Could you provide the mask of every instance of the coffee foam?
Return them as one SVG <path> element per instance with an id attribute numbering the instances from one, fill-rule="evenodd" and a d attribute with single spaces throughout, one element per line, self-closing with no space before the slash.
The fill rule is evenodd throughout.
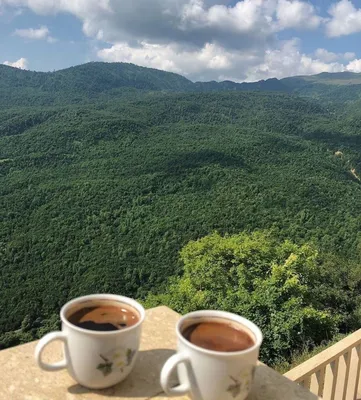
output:
<path id="1" fill-rule="evenodd" d="M 123 308 L 135 314 L 138 320 L 140 320 L 140 314 L 135 308 L 128 304 L 120 301 L 115 300 L 101 299 L 90 299 L 86 300 L 80 301 L 73 305 L 67 310 L 65 314 L 65 318 L 69 321 L 69 317 L 82 309 L 87 308 L 98 307 L 102 307 L 106 306 Z"/>
<path id="2" fill-rule="evenodd" d="M 180 327 L 180 331 L 183 337 L 188 341 L 184 336 L 183 333 L 188 328 L 194 325 L 198 325 L 204 323 L 217 323 L 229 326 L 239 331 L 243 332 L 250 337 L 254 345 L 256 342 L 256 337 L 252 330 L 247 327 L 240 322 L 232 320 L 232 319 L 215 316 L 201 316 L 195 317 L 188 318 L 184 321 Z M 198 348 L 199 346 L 194 345 Z"/>

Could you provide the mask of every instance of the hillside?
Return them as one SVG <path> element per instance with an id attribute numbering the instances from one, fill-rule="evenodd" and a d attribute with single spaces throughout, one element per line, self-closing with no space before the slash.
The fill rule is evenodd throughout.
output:
<path id="1" fill-rule="evenodd" d="M 109 63 L 93 62 L 50 73 L 25 71 L 6 66 L 0 64 L 0 93 L 5 94 L 0 101 L 0 105 L 5 107 L 16 106 L 42 105 L 72 103 L 82 104 L 97 101 L 107 101 L 114 98 L 133 98 L 141 95 L 145 92 L 155 92 L 159 91 L 174 92 L 198 92 L 239 90 L 272 91 L 278 91 L 289 92 L 288 87 L 275 78 L 255 83 L 237 83 L 229 81 L 221 82 L 198 82 L 194 83 L 180 75 L 159 70 L 141 67 L 132 64 L 120 63 Z"/>
<path id="2" fill-rule="evenodd" d="M 122 98 L 129 99 L 140 97 L 146 92 L 211 92 L 234 91 L 249 91 L 293 93 L 303 97 L 311 97 L 329 103 L 344 103 L 359 99 L 361 91 L 361 75 L 348 72 L 330 74 L 326 73 L 312 76 L 303 76 L 287 78 L 279 80 L 275 78 L 251 83 L 237 83 L 229 81 L 219 82 L 192 82 L 181 75 L 124 63 L 109 63 L 94 62 L 62 70 L 48 73 L 26 71 L 6 66 L 0 64 L 0 106 L 5 107 L 38 105 L 43 106 L 67 104 L 85 104 Z"/>
<path id="3" fill-rule="evenodd" d="M 346 72 L 339 72 L 333 73 L 323 72 L 316 75 L 291 77 L 282 79 L 282 82 L 288 86 L 292 87 L 301 86 L 312 83 L 315 84 L 340 85 L 357 85 L 361 84 L 361 73 L 357 73 L 345 71 Z"/>
<path id="4" fill-rule="evenodd" d="M 26 71 L 6 66 L 0 64 L 0 93 L 3 94 L 0 105 L 5 106 L 14 106 L 43 105 L 69 103 L 81 103 L 93 101 L 106 92 L 107 98 L 127 96 L 129 90 L 131 95 L 138 91 L 186 90 L 192 86 L 192 82 L 179 75 L 162 71 L 124 63 L 102 63 L 90 63 L 58 71 L 46 73 Z"/>
<path id="5" fill-rule="evenodd" d="M 254 275 L 248 289 L 248 309 L 236 309 L 257 320 L 268 333 L 262 353 L 272 363 L 288 361 L 296 350 L 304 349 L 304 342 L 311 348 L 339 331 L 345 333 L 361 324 L 359 303 L 361 287 L 361 204 L 360 101 L 351 100 L 358 96 L 358 76 L 341 74 L 266 80 L 254 83 L 214 82 L 194 83 L 178 75 L 127 64 L 91 63 L 61 71 L 40 74 L 0 65 L 0 268 L 2 275 L 0 282 L 0 349 L 32 340 L 50 330 L 58 329 L 58 308 L 70 298 L 93 292 L 115 292 L 137 298 L 150 304 L 169 304 L 180 312 L 201 307 L 233 308 L 236 283 L 219 286 L 217 279 L 206 279 L 192 288 L 199 294 L 206 281 L 215 300 L 212 304 L 206 299 L 196 305 L 182 296 L 188 277 L 182 273 L 189 258 L 180 258 L 180 249 L 198 249 L 198 238 L 203 238 L 212 266 L 222 265 L 233 283 L 233 253 L 223 250 L 223 242 L 233 245 L 234 238 L 245 237 L 244 250 L 254 245 L 251 256 L 245 256 L 247 268 L 240 267 L 241 277 L 251 269 Z M 290 242 L 301 259 L 300 268 L 307 264 L 309 278 L 302 272 L 298 287 L 287 285 L 291 295 L 285 293 L 286 284 L 270 278 L 267 271 L 268 289 L 253 290 L 259 279 L 257 267 L 264 271 L 280 259 L 287 268 L 291 259 Z M 279 321 L 295 315 L 293 300 L 298 302 L 298 315 L 282 334 L 282 353 L 279 347 Z M 219 254 L 206 244 L 215 240 L 222 247 Z M 332 315 L 330 325 L 322 327 L 323 315 Z M 310 303 L 320 318 L 310 319 Z M 298 267 L 292 265 L 290 284 Z M 349 103 L 338 111 L 338 101 Z M 225 297 L 214 290 L 214 284 L 225 293 Z M 337 99 L 323 95 L 337 93 Z M 227 305 L 217 301 L 227 297 Z"/>
<path id="6" fill-rule="evenodd" d="M 1 330 L 0 343 L 5 346 L 32 339 L 55 324 L 57 308 L 69 298 L 91 292 L 121 292 L 126 295 L 144 298 L 148 292 L 161 290 L 167 278 L 182 271 L 177 252 L 190 240 L 196 239 L 216 230 L 222 233 L 237 233 L 243 230 L 271 229 L 280 237 L 315 241 L 326 251 L 355 257 L 360 247 L 359 228 L 361 224 L 360 184 L 349 168 L 361 171 L 360 137 L 320 105 L 285 94 L 233 92 L 213 93 L 149 93 L 131 100 L 120 100 L 89 105 L 2 109 L 0 116 L 0 268 L 2 272 L 0 306 L 3 311 L 0 322 Z M 29 320 L 34 321 L 24 337 L 15 332 Z M 334 156 L 339 149 L 345 158 Z"/>
<path id="7" fill-rule="evenodd" d="M 290 92 L 289 87 L 276 78 L 271 78 L 273 79 L 263 80 L 256 82 L 249 83 L 245 82 L 241 83 L 236 83 L 231 81 L 215 82 L 217 81 L 205 82 L 195 82 L 193 91 L 207 92 L 212 91 L 263 91 L 271 92 L 275 91 L 282 92 Z"/>
<path id="8" fill-rule="evenodd" d="M 361 99 L 361 74 L 349 72 L 330 73 L 325 72 L 320 74 L 311 76 L 304 76 L 285 78 L 280 81 L 287 86 L 292 93 L 305 97 L 310 97 L 321 101 L 330 104 L 330 103 L 341 104 L 352 102 Z"/>

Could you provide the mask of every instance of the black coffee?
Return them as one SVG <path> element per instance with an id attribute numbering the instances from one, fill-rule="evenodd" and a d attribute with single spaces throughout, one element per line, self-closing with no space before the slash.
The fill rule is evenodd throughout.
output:
<path id="1" fill-rule="evenodd" d="M 185 338 L 194 345 L 210 350 L 222 352 L 232 352 L 245 350 L 255 345 L 254 340 L 250 334 L 245 331 L 240 324 L 237 324 L 231 321 L 226 320 L 222 320 L 222 322 L 206 321 L 191 325 L 185 328 L 182 333 Z"/>
<path id="2" fill-rule="evenodd" d="M 123 329 L 134 325 L 139 321 L 139 317 L 136 312 L 129 307 L 123 304 L 114 302 L 104 302 L 103 305 L 100 301 L 99 304 L 96 304 L 86 307 L 80 309 L 71 314 L 68 318 L 69 322 L 81 328 L 96 331 L 114 331 Z"/>

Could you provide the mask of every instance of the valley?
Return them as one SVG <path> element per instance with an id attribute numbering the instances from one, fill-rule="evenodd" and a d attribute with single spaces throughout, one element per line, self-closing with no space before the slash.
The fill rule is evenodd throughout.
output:
<path id="1" fill-rule="evenodd" d="M 194 83 L 178 75 L 125 64 L 92 63 L 53 73 L 38 73 L 0 66 L 0 223 L 1 315 L 0 347 L 4 348 L 35 339 L 58 325 L 57 313 L 60 306 L 73 297 L 96 292 L 120 293 L 147 302 L 149 298 L 167 292 L 171 280 L 182 276 L 185 266 L 179 252 L 189 243 L 217 232 L 221 235 L 236 235 L 242 233 L 267 232 L 278 241 L 290 240 L 300 246 L 312 243 L 320 257 L 319 265 L 328 270 L 322 290 L 316 296 L 320 309 L 338 314 L 337 332 L 347 333 L 360 323 L 359 292 L 361 281 L 361 179 L 361 125 L 359 75 L 302 77 L 265 81 L 253 84 L 219 83 Z M 315 337 L 309 348 L 320 342 Z"/>

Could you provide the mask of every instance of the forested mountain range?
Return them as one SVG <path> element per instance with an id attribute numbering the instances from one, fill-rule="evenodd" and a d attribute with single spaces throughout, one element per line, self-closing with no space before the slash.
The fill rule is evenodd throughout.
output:
<path id="1" fill-rule="evenodd" d="M 36 105 L 44 105 L 68 103 L 85 103 L 116 98 L 133 98 L 147 92 L 155 92 L 159 91 L 174 92 L 245 91 L 274 91 L 318 98 L 328 102 L 333 101 L 339 103 L 360 99 L 361 87 L 361 74 L 348 72 L 336 73 L 322 73 L 317 75 L 286 78 L 280 80 L 275 78 L 249 83 L 236 83 L 231 81 L 215 82 L 193 82 L 178 74 L 147 68 L 125 63 L 111 63 L 94 62 L 53 72 L 35 72 L 22 70 L 0 64 L 0 91 L 2 95 L 0 102 L 1 107 Z"/>
<path id="2" fill-rule="evenodd" d="M 6 347 L 37 338 L 44 332 L 57 326 L 59 307 L 72 297 L 95 292 L 116 292 L 143 300 L 166 291 L 172 278 L 183 274 L 184 265 L 178 252 L 191 241 L 200 239 L 217 231 L 221 235 L 237 235 L 241 232 L 268 231 L 275 240 L 289 240 L 299 245 L 313 244 L 328 270 L 312 296 L 320 310 L 337 315 L 332 331 L 349 332 L 361 323 L 360 293 L 361 285 L 361 114 L 358 101 L 360 75 L 347 73 L 269 80 L 251 84 L 224 82 L 194 83 L 178 75 L 126 64 L 91 63 L 52 73 L 37 73 L 0 66 L 0 268 L 2 277 L 0 281 L 0 347 Z M 308 333 L 309 347 L 321 341 Z M 287 349 L 286 356 L 296 349 Z"/>

